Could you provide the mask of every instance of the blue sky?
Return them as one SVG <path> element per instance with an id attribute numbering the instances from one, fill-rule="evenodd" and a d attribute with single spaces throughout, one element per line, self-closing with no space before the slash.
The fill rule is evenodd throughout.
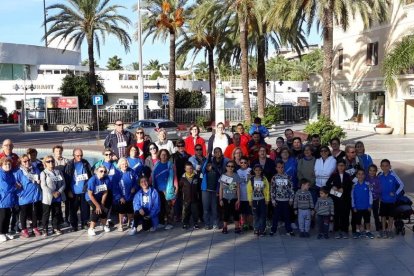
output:
<path id="1" fill-rule="evenodd" d="M 44 45 L 41 39 L 44 34 L 43 21 L 43 0 L 1 0 L 0 17 L 0 42 L 36 45 Z M 100 58 L 96 55 L 95 59 L 101 67 L 105 66 L 109 57 L 116 55 L 122 58 L 122 63 L 124 66 L 136 61 L 138 56 L 138 44 L 134 41 L 131 46 L 130 53 L 125 53 L 124 48 L 120 45 L 116 39 L 110 36 L 101 47 L 101 54 Z M 143 49 L 143 60 L 144 64 L 153 59 L 157 59 L 162 63 L 167 63 L 169 59 L 168 40 L 166 44 L 159 40 L 153 44 L 150 38 L 145 43 Z M 133 12 L 132 7 L 138 0 L 112 0 L 111 3 L 125 6 L 127 8 L 121 10 L 121 14 L 127 16 L 135 24 L 137 20 L 137 14 Z M 313 29 L 309 37 L 309 44 L 320 44 L 320 35 Z M 62 0 L 46 0 L 46 6 L 65 1 Z M 82 61 L 86 58 L 87 51 L 85 45 L 82 46 Z M 128 31 L 132 37 L 134 29 L 131 26 Z M 204 55 L 200 55 L 198 60 L 204 59 Z"/>

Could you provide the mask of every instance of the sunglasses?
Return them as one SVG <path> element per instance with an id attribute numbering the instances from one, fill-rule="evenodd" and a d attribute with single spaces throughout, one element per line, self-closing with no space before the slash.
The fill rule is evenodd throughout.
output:
<path id="1" fill-rule="evenodd" d="M 202 149 L 201 148 L 197 148 L 194 150 L 198 151 L 202 151 Z"/>
<path id="2" fill-rule="evenodd" d="M 156 148 L 154 147 L 150 147 L 149 150 L 156 150 Z"/>
<path id="3" fill-rule="evenodd" d="M 177 147 L 184 147 L 184 145 L 177 145 Z"/>
<path id="4" fill-rule="evenodd" d="M 125 124 L 116 124 L 116 126 L 123 126 Z"/>
<path id="5" fill-rule="evenodd" d="M 243 161 L 241 161 L 240 164 L 247 164 L 247 162 Z"/>
<path id="6" fill-rule="evenodd" d="M 111 156 L 113 154 L 111 153 L 105 153 L 105 156 Z"/>
<path id="7" fill-rule="evenodd" d="M 232 165 L 228 166 L 225 167 L 229 168 L 234 168 L 234 166 L 230 166 Z"/>
<path id="8" fill-rule="evenodd" d="M 53 160 L 49 160 L 45 161 L 45 163 L 55 163 L 55 161 Z"/>
<path id="9" fill-rule="evenodd" d="M 98 170 L 99 173 L 106 173 L 106 170 Z"/>

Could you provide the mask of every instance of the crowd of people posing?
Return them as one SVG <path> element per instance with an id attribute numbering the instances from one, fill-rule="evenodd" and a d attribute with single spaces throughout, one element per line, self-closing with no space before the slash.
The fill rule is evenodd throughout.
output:
<path id="1" fill-rule="evenodd" d="M 279 222 L 283 223 L 287 235 L 294 236 L 294 229 L 298 227 L 301 237 L 309 237 L 310 229 L 314 224 L 318 226 L 318 238 L 328 238 L 331 224 L 336 238 L 349 238 L 349 229 L 351 225 L 353 238 L 365 237 L 374 238 L 370 225 L 371 214 L 379 237 L 386 238 L 393 237 L 393 222 L 395 203 L 403 192 L 404 184 L 391 169 L 390 161 L 385 159 L 380 162 L 380 172 L 370 156 L 366 153 L 362 142 L 346 145 L 344 151 L 340 149 L 340 141 L 337 137 L 330 141 L 330 147 L 321 144 L 319 135 L 312 135 L 306 144 L 289 129 L 284 130 L 285 137 L 278 137 L 275 145 L 266 144 L 269 131 L 261 125 L 261 120 L 257 117 L 247 134 L 242 124 L 237 125 L 237 131 L 230 137 L 224 130 L 224 125 L 220 122 L 207 142 L 201 137 L 199 128 L 194 125 L 190 127 L 189 135 L 175 144 L 168 140 L 165 129 L 158 130 L 158 141 L 152 142 L 145 137 L 144 129 L 138 128 L 134 134 L 124 130 L 122 121 L 116 121 L 114 130 L 105 138 L 102 160 L 92 165 L 84 157 L 82 148 L 73 148 L 71 160 L 63 157 L 63 146 L 56 146 L 40 161 L 34 148 L 27 149 L 27 153 L 19 157 L 13 151 L 13 142 L 9 139 L 3 141 L 0 161 L 0 242 L 13 238 L 17 231 L 23 238 L 49 235 L 48 227 L 50 216 L 53 234 L 62 235 L 62 225 L 67 224 L 73 232 L 84 228 L 90 236 L 96 235 L 95 228 L 99 221 L 104 232 L 128 230 L 130 235 L 136 234 L 140 224 L 143 231 L 169 230 L 180 221 L 183 229 L 200 229 L 201 222 L 206 230 L 219 229 L 226 235 L 229 231 L 229 224 L 234 221 L 234 233 L 240 233 L 252 230 L 259 236 L 277 234 Z M 118 213 L 117 226 L 110 219 Z"/>

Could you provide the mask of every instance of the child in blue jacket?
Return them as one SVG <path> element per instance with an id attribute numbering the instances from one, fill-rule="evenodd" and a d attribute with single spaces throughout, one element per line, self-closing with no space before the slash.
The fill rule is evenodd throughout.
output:
<path id="1" fill-rule="evenodd" d="M 370 220 L 373 201 L 372 193 L 370 187 L 365 181 L 365 170 L 361 168 L 357 170 L 356 178 L 357 176 L 357 182 L 354 186 L 351 194 L 352 202 L 352 207 L 354 214 L 354 219 L 357 229 L 353 236 L 356 239 L 364 236 L 364 227 L 361 222 L 363 217 L 366 231 L 365 236 L 371 239 L 375 238 L 370 231 Z"/>
<path id="2" fill-rule="evenodd" d="M 133 226 L 128 235 L 133 235 L 137 233 L 137 228 L 139 224 L 142 224 L 142 229 L 145 231 L 149 230 L 153 232 L 157 229 L 158 223 L 158 215 L 160 211 L 160 200 L 157 191 L 153 188 L 149 186 L 149 180 L 145 177 L 140 177 L 139 183 L 141 188 L 134 197 L 133 203 L 134 213 L 134 219 Z"/>

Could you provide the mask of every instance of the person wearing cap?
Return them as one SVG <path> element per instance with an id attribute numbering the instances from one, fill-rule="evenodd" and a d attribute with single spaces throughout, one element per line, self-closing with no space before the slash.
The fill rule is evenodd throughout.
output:
<path id="1" fill-rule="evenodd" d="M 185 172 L 185 165 L 189 160 L 190 156 L 185 150 L 185 144 L 184 140 L 180 139 L 181 140 L 178 140 L 176 144 L 177 150 L 174 154 L 171 155 L 171 159 L 175 167 L 177 180 L 178 183 L 183 176 Z M 177 199 L 174 206 L 175 215 L 177 219 L 177 221 L 180 221 L 181 216 L 182 212 L 182 207 L 183 203 L 182 201 L 182 197 L 177 197 Z M 177 192 L 181 194 L 181 191 Z"/>
<path id="2" fill-rule="evenodd" d="M 133 135 L 130 131 L 125 131 L 123 127 L 124 127 L 122 120 L 117 120 L 115 123 L 115 129 L 109 134 L 108 135 L 105 140 L 104 143 L 105 148 L 111 148 L 115 155 L 113 157 L 114 159 L 118 159 L 122 157 L 125 157 L 126 152 L 126 148 L 132 144 L 134 139 Z"/>
<path id="3" fill-rule="evenodd" d="M 12 152 L 14 147 L 12 140 L 8 139 L 5 139 L 2 144 L 2 148 L 3 150 L 0 154 L 0 158 L 6 157 L 12 161 L 12 169 L 15 170 L 19 168 L 19 159 L 18 155 Z"/>

